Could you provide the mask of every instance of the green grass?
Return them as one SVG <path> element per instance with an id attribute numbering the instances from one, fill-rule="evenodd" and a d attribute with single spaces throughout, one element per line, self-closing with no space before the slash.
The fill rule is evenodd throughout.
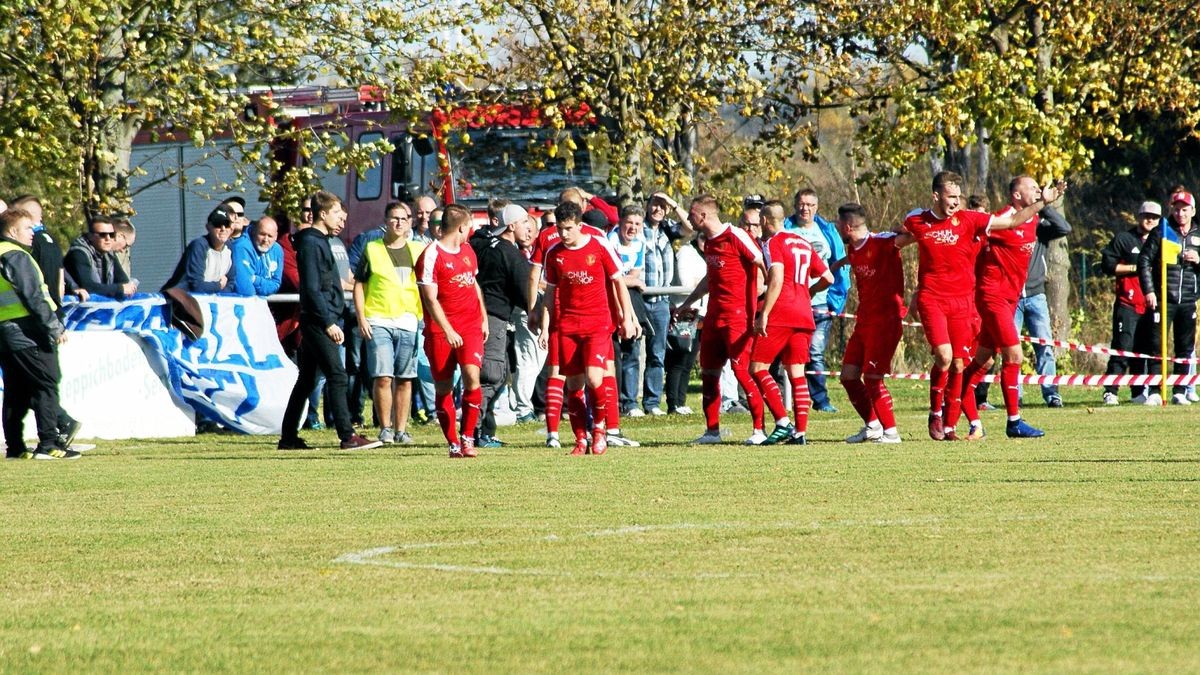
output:
<path id="1" fill-rule="evenodd" d="M 776 671 L 1195 671 L 1200 668 L 1200 453 L 1194 440 L 1200 408 L 1031 408 L 1026 415 L 1049 434 L 1036 442 L 1004 439 L 1001 413 L 984 413 L 993 436 L 982 443 L 935 443 L 925 439 L 921 384 L 897 382 L 903 445 L 848 446 L 840 441 L 859 427 L 843 398 L 839 415 L 815 415 L 809 430 L 816 444 L 804 448 L 688 447 L 679 444 L 702 431 L 699 417 L 631 420 L 624 427 L 647 447 L 611 450 L 607 457 L 572 458 L 542 447 L 537 425 L 500 430 L 511 445 L 470 462 L 447 460 L 436 427 L 416 427 L 419 446 L 362 452 L 278 452 L 273 439 L 218 435 L 176 441 L 106 442 L 79 462 L 6 462 L 0 466 L 0 671 Z M 392 548 L 360 564 L 336 561 L 347 553 Z M 740 439 L 750 432 L 747 416 L 725 418 Z M 1098 401 L 1095 390 L 1069 390 L 1067 399 Z M 329 433 L 307 436 L 332 444 Z"/>

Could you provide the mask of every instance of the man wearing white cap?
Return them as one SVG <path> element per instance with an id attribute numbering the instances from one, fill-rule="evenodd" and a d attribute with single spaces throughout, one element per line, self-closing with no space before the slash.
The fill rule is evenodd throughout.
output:
<path id="1" fill-rule="evenodd" d="M 503 387 L 508 375 L 508 326 L 515 309 L 524 307 L 527 299 L 530 264 L 516 242 L 531 239 L 534 224 L 527 211 L 516 204 L 508 203 L 497 209 L 493 207 L 494 215 L 488 227 L 480 228 L 469 241 L 475 252 L 479 265 L 477 280 L 482 290 L 489 328 L 480 376 L 483 393 L 480 424 L 476 434 L 476 447 L 485 448 L 499 447 L 502 443 L 495 438 L 496 423 L 493 412 L 497 391 Z"/>
<path id="2" fill-rule="evenodd" d="M 1137 262 L 1140 251 L 1150 233 L 1158 227 L 1162 217 L 1161 205 L 1152 201 L 1145 201 L 1138 209 L 1136 226 L 1116 235 L 1102 252 L 1102 269 L 1106 273 L 1114 276 L 1113 336 L 1111 346 L 1115 350 L 1132 351 L 1138 343 L 1152 342 L 1154 329 L 1153 315 L 1146 313 L 1146 305 L 1138 274 Z M 1105 375 L 1146 374 L 1147 360 L 1114 355 L 1109 360 Z M 1118 386 L 1110 385 L 1105 387 L 1103 401 L 1105 405 L 1119 405 Z M 1132 398 L 1145 402 L 1144 385 L 1130 386 Z"/>

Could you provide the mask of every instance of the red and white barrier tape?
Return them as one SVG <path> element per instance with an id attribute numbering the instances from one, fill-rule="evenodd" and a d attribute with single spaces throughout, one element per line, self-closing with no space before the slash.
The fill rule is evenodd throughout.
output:
<path id="1" fill-rule="evenodd" d="M 1021 336 L 1021 341 L 1033 344 L 1046 345 L 1076 351 L 1099 354 L 1161 361 L 1162 357 L 1158 355 L 1151 355 L 1130 351 L 1114 349 L 1103 345 L 1088 345 L 1075 342 L 1025 336 Z M 1200 363 L 1200 358 L 1170 358 L 1169 361 L 1176 363 Z M 835 314 L 829 313 L 833 316 L 853 320 L 858 319 L 856 315 L 848 313 Z M 921 327 L 920 322 L 902 321 L 902 325 L 909 327 Z"/>
<path id="2" fill-rule="evenodd" d="M 1020 384 L 1035 385 L 1097 386 L 1158 386 L 1162 378 L 1158 375 L 1064 375 L 1060 376 L 1020 375 L 1019 380 Z M 1200 374 L 1192 375 L 1180 374 L 1182 375 L 1168 375 L 1166 381 L 1167 386 L 1183 386 L 1200 385 Z M 894 373 L 885 375 L 885 378 L 903 380 L 929 380 L 929 373 Z M 820 371 L 827 377 L 836 378 L 840 376 L 840 371 Z M 992 382 L 997 380 L 997 376 L 987 375 L 983 381 Z M 806 371 L 810 374 L 817 374 L 816 371 Z"/>

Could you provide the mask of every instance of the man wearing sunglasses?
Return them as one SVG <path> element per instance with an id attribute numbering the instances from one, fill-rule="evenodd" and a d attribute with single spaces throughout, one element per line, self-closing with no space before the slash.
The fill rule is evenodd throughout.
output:
<path id="1" fill-rule="evenodd" d="M 232 278 L 232 252 L 228 244 L 235 224 L 245 217 L 237 204 L 223 203 L 209 214 L 206 224 L 207 234 L 190 241 L 175 270 L 163 288 L 184 287 L 188 292 L 209 294 L 232 293 L 236 290 Z"/>
<path id="2" fill-rule="evenodd" d="M 94 216 L 89 224 L 88 231 L 73 241 L 64 259 L 64 267 L 76 287 L 84 289 L 89 295 L 97 295 L 111 298 L 122 299 L 137 292 L 138 280 L 131 280 L 118 262 L 115 252 L 117 245 L 114 219 L 107 216 Z"/>

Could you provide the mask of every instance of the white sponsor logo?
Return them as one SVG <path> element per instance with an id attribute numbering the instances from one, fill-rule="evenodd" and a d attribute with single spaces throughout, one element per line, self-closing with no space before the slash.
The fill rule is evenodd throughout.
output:
<path id="1" fill-rule="evenodd" d="M 594 281 L 594 277 L 585 270 L 581 270 L 577 271 L 568 271 L 565 275 L 567 282 L 576 285 L 584 285 L 592 283 Z"/>
<path id="2" fill-rule="evenodd" d="M 960 235 L 950 230 L 932 230 L 927 233 L 925 238 L 929 240 L 933 240 L 935 244 L 952 246 L 956 245 L 960 238 Z"/>
<path id="3" fill-rule="evenodd" d="M 473 285 L 475 282 L 475 277 L 472 272 L 466 271 L 468 272 L 462 272 L 453 276 L 448 282 L 459 287 L 465 287 Z"/>

